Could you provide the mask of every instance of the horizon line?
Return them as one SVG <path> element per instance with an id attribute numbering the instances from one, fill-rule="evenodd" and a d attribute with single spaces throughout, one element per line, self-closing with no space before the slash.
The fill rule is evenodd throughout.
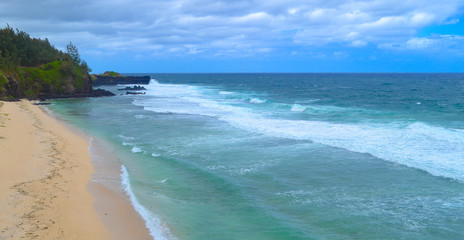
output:
<path id="1" fill-rule="evenodd" d="M 463 72 L 118 72 L 121 74 L 464 74 L 464 70 Z M 93 74 L 103 74 L 104 72 L 100 73 L 90 73 Z"/>

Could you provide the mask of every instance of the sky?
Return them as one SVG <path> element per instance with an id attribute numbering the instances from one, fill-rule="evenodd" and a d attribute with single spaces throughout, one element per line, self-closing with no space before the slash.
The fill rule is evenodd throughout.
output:
<path id="1" fill-rule="evenodd" d="M 112 70 L 124 73 L 141 73 L 252 72 L 464 72 L 464 0 L 240 0 L 57 0 L 1 0 L 0 5 L 0 27 L 10 26 L 26 32 L 37 38 L 47 38 L 57 48 L 63 50 L 70 41 L 78 47 L 81 57 L 86 60 L 95 73 Z"/>

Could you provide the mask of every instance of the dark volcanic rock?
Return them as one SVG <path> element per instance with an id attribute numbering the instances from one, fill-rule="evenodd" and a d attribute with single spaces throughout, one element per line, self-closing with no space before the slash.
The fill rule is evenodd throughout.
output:
<path id="1" fill-rule="evenodd" d="M 147 93 L 145 92 L 129 92 L 129 91 L 125 93 L 128 95 L 143 95 Z"/>
<path id="2" fill-rule="evenodd" d="M 92 92 L 90 97 L 96 97 L 111 96 L 115 96 L 115 94 L 109 91 L 103 89 L 97 88 L 99 89 L 94 89 Z"/>
<path id="3" fill-rule="evenodd" d="M 97 88 L 99 89 L 93 89 L 89 92 L 76 93 L 60 94 L 41 94 L 38 98 L 39 100 L 44 101 L 50 99 L 55 99 L 72 98 L 76 98 L 95 97 L 114 96 L 116 95 L 111 92 L 103 89 Z"/>
<path id="4" fill-rule="evenodd" d="M 129 84 L 141 84 L 148 85 L 150 81 L 150 76 L 140 76 L 142 77 L 134 76 L 123 76 L 117 77 L 107 76 L 97 75 L 93 75 L 93 86 L 106 85 Z"/>
<path id="5" fill-rule="evenodd" d="M 147 89 L 139 85 L 131 87 L 127 87 L 120 89 L 117 90 L 125 90 L 136 91 L 145 90 Z"/>
<path id="6" fill-rule="evenodd" d="M 51 105 L 51 103 L 49 102 L 41 101 L 39 102 L 40 101 L 36 102 L 35 101 L 34 105 Z"/>

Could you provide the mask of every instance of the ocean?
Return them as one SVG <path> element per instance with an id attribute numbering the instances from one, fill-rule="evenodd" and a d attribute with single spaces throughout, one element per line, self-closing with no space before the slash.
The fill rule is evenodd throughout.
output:
<path id="1" fill-rule="evenodd" d="M 152 236 L 156 239 L 242 239 L 464 239 L 464 74 L 322 74 L 149 74 L 152 78 L 145 95 L 120 95 L 119 86 L 104 87 L 118 94 L 114 97 L 79 99 L 54 100 L 49 107 L 59 118 L 112 145 L 122 165 L 122 185 L 134 206 L 146 222 Z"/>

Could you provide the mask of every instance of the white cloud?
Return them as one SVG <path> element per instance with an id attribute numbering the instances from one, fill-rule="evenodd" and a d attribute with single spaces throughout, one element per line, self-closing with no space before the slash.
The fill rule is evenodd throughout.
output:
<path id="1" fill-rule="evenodd" d="M 435 16 L 433 14 L 427 13 L 415 13 L 411 18 L 410 16 L 409 23 L 413 26 L 417 26 L 422 27 L 420 26 L 425 26 L 431 23 L 435 20 Z"/>
<path id="2" fill-rule="evenodd" d="M 421 52 L 426 49 L 429 51 L 435 52 L 446 53 L 444 54 L 456 53 L 460 54 L 460 52 L 464 51 L 464 35 L 434 35 L 429 37 L 414 37 L 401 42 L 391 43 L 393 42 L 379 44 L 378 47 L 382 49 L 387 49 L 400 51 L 404 51 L 415 50 Z"/>
<path id="3" fill-rule="evenodd" d="M 288 13 L 293 15 L 299 12 L 299 9 L 295 8 L 292 8 L 287 10 Z"/>
<path id="4" fill-rule="evenodd" d="M 268 14 L 265 12 L 254 12 L 256 13 L 251 13 L 244 16 L 235 17 L 231 18 L 231 22 L 235 23 L 248 24 L 257 24 L 255 23 L 261 24 L 265 23 L 269 21 L 272 21 L 272 17 Z"/>
<path id="5" fill-rule="evenodd" d="M 413 49 L 424 49 L 429 47 L 434 44 L 436 40 L 425 38 L 412 38 L 406 42 L 406 48 Z"/>
<path id="6" fill-rule="evenodd" d="M 333 14 L 335 10 L 325 9 L 319 8 L 317 8 L 305 14 L 312 20 L 320 21 L 322 20 L 326 21 L 328 17 L 332 15 L 332 12 Z"/>
<path id="7" fill-rule="evenodd" d="M 367 42 L 366 41 L 358 40 L 354 40 L 356 41 L 352 41 L 350 45 L 350 46 L 357 47 L 362 47 L 367 45 Z"/>
<path id="8" fill-rule="evenodd" d="M 408 18 L 404 16 L 385 16 L 387 17 L 382 17 L 376 21 L 363 23 L 359 24 L 358 28 L 365 30 L 372 30 L 388 28 L 393 28 L 403 26 L 408 23 L 407 22 Z"/>

